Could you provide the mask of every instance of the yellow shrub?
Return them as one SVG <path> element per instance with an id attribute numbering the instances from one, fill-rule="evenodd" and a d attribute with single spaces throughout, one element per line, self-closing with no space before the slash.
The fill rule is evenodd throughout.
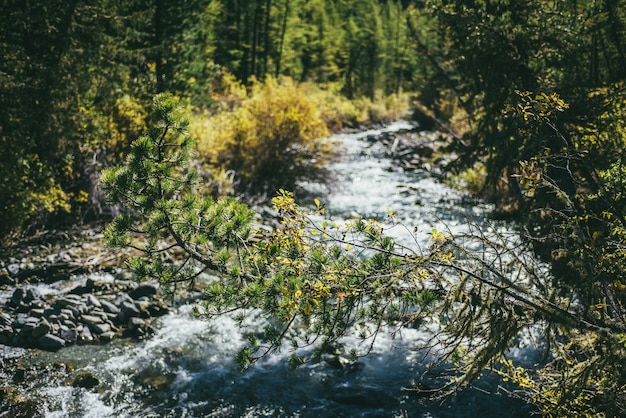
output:
<path id="1" fill-rule="evenodd" d="M 332 154 L 332 147 L 326 139 L 329 133 L 323 118 L 321 107 L 308 85 L 298 85 L 289 80 L 284 80 L 280 83 L 275 79 L 269 78 L 263 83 L 254 83 L 247 98 L 243 99 L 240 106 L 229 112 L 222 112 L 210 117 L 198 117 L 192 128 L 192 133 L 198 140 L 198 149 L 202 159 L 212 167 L 224 170 L 234 170 L 243 187 L 267 188 L 290 187 L 300 178 L 315 176 Z"/>

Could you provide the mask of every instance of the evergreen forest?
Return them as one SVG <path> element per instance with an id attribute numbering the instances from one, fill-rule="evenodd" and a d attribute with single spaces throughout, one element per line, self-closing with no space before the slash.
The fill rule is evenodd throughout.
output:
<path id="1" fill-rule="evenodd" d="M 363 326 L 373 336 L 386 324 L 405 324 L 438 314 L 449 321 L 438 335 L 444 347 L 441 361 L 456 370 L 445 384 L 425 391 L 431 397 L 449 396 L 490 370 L 520 389 L 514 392 L 545 416 L 624 416 L 626 409 L 626 0 L 99 0 L 1 0 L 0 27 L 0 238 L 5 256 L 28 240 L 79 224 L 104 229 L 110 247 L 134 250 L 126 265 L 140 279 L 155 279 L 172 291 L 208 272 L 220 278 L 207 287 L 199 315 L 210 317 L 237 309 L 262 311 L 275 324 L 234 355 L 245 370 L 292 338 L 295 345 L 321 341 L 320 350 L 337 343 L 349 328 Z M 482 235 L 483 255 L 474 253 L 461 238 L 433 230 L 430 248 L 418 254 L 397 246 L 379 222 L 359 218 L 338 226 L 314 221 L 326 208 L 315 198 L 313 209 L 305 209 L 292 193 L 300 180 L 325 178 L 324 166 L 338 153 L 326 139 L 333 133 L 394 121 L 402 116 L 419 121 L 421 129 L 439 131 L 448 138 L 443 152 L 454 157 L 444 173 L 448 182 L 462 183 L 475 197 L 494 204 L 496 217 L 512 221 L 535 260 L 523 259 L 506 241 Z M 546 341 L 545 361 L 535 368 L 523 368 L 506 357 L 520 332 L 531 328 Z M 252 204 L 271 201 L 281 227 L 258 230 Z M 309 335 L 293 337 L 295 328 L 309 330 Z M 519 283 L 513 271 L 523 271 L 526 279 Z M 294 367 L 311 359 L 292 357 Z M 549 274 L 540 273 L 541 262 L 548 266 Z"/>

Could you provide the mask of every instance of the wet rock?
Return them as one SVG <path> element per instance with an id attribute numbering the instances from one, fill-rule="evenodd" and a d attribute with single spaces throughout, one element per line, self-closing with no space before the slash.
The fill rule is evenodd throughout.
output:
<path id="1" fill-rule="evenodd" d="M 100 383 L 99 379 L 91 372 L 87 371 L 81 371 L 66 380 L 66 384 L 73 387 L 79 388 L 92 389 L 99 385 Z"/>
<path id="2" fill-rule="evenodd" d="M 154 376 L 148 376 L 141 379 L 141 383 L 146 387 L 152 390 L 159 390 L 163 391 L 167 389 L 175 380 L 175 376 L 171 374 L 165 375 L 161 374 Z"/>
<path id="3" fill-rule="evenodd" d="M 10 327 L 13 321 L 12 320 L 11 316 L 4 312 L 0 312 L 0 326 L 5 326 Z"/>
<path id="4" fill-rule="evenodd" d="M 91 294 L 87 294 L 86 297 L 86 304 L 89 306 L 100 308 L 102 306 L 101 303 L 95 296 Z"/>
<path id="5" fill-rule="evenodd" d="M 99 335 L 106 333 L 111 331 L 111 325 L 105 322 L 101 317 L 93 315 L 83 315 L 80 320 L 87 325 L 92 332 L 92 334 Z"/>
<path id="6" fill-rule="evenodd" d="M 107 331 L 109 332 L 102 333 L 99 337 L 101 342 L 108 342 L 112 341 L 116 334 L 114 331 Z"/>
<path id="7" fill-rule="evenodd" d="M 32 331 L 32 336 L 35 338 L 39 338 L 49 333 L 52 329 L 52 327 L 50 323 L 44 318 L 38 322 L 38 323 Z"/>
<path id="8" fill-rule="evenodd" d="M 89 328 L 90 327 L 85 326 L 80 330 L 78 335 L 77 342 L 86 343 L 90 343 L 94 341 L 94 338 Z"/>
<path id="9" fill-rule="evenodd" d="M 29 315 L 32 317 L 41 318 L 44 314 L 44 309 L 39 308 L 35 308 L 30 310 Z"/>
<path id="10" fill-rule="evenodd" d="M 24 298 L 25 294 L 25 292 L 23 288 L 16 288 L 11 297 L 10 302 L 11 306 L 19 306 Z"/>
<path id="11" fill-rule="evenodd" d="M 75 328 L 71 328 L 65 327 L 66 328 L 60 330 L 60 335 L 63 340 L 70 344 L 73 344 L 77 342 L 78 338 L 78 333 L 76 329 Z"/>
<path id="12" fill-rule="evenodd" d="M 162 316 L 168 314 L 170 310 L 169 309 L 163 302 L 156 302 L 151 304 L 150 304 L 147 309 L 150 316 L 153 317 L 157 317 Z"/>
<path id="13" fill-rule="evenodd" d="M 72 294 L 68 294 L 63 297 L 57 300 L 57 303 L 63 306 L 79 306 L 83 304 L 82 299 L 80 295 Z"/>
<path id="14" fill-rule="evenodd" d="M 65 340 L 61 338 L 51 334 L 46 334 L 39 338 L 38 342 L 41 348 L 52 351 L 57 350 L 65 346 Z"/>
<path id="15" fill-rule="evenodd" d="M 32 331 L 37 325 L 39 321 L 39 318 L 29 316 L 26 320 L 21 329 L 22 332 L 27 333 L 32 332 Z"/>
<path id="16" fill-rule="evenodd" d="M 93 333 L 100 336 L 103 334 L 111 332 L 111 325 L 107 323 L 103 323 L 99 324 L 94 324 L 92 328 L 91 328 Z"/>
<path id="17" fill-rule="evenodd" d="M 117 306 L 110 302 L 103 300 L 100 301 L 101 306 L 104 311 L 104 312 L 116 315 L 120 312 L 120 310 Z"/>
<path id="18" fill-rule="evenodd" d="M 139 317 L 141 313 L 134 303 L 127 301 L 123 301 L 120 306 L 120 311 L 118 315 L 118 321 L 121 323 L 126 323 L 130 318 L 135 317 Z"/>
<path id="19" fill-rule="evenodd" d="M 29 288 L 26 292 L 26 293 L 23 300 L 25 303 L 29 303 L 33 301 L 38 300 L 42 298 L 41 294 L 37 289 L 33 288 Z"/>
<path id="20" fill-rule="evenodd" d="M 12 327 L 5 325 L 0 325 L 0 344 L 8 344 L 12 340 L 14 336 L 14 332 Z"/>
<path id="21" fill-rule="evenodd" d="M 146 283 L 139 285 L 128 293 L 130 297 L 135 300 L 139 299 L 143 297 L 147 297 L 155 295 L 159 293 L 159 288 L 157 284 Z"/>
<path id="22" fill-rule="evenodd" d="M 20 270 L 20 268 L 19 264 L 15 263 L 14 263 L 7 265 L 7 271 L 8 271 L 10 275 L 14 276 L 18 274 Z"/>
<path id="23" fill-rule="evenodd" d="M 10 286 L 15 284 L 15 279 L 5 272 L 0 272 L 0 286 Z"/>
<path id="24" fill-rule="evenodd" d="M 1 417 L 14 418 L 20 417 L 37 418 L 45 416 L 41 409 L 41 405 L 37 403 L 35 399 L 29 399 L 21 390 L 14 386 L 7 385 L 0 387 L 0 413 Z"/>

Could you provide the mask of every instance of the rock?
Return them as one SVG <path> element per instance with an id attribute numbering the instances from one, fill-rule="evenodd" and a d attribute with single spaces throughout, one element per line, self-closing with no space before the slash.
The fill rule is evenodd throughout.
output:
<path id="1" fill-rule="evenodd" d="M 21 331 L 25 333 L 30 332 L 36 327 L 39 321 L 39 319 L 35 317 L 28 317 L 25 322 L 21 328 Z"/>
<path id="2" fill-rule="evenodd" d="M 61 348 L 65 346 L 65 340 L 61 338 L 51 334 L 45 334 L 38 339 L 39 345 L 44 349 L 53 351 Z"/>
<path id="3" fill-rule="evenodd" d="M 84 304 L 83 303 L 80 296 L 73 294 L 68 294 L 63 297 L 58 299 L 55 303 L 61 306 L 62 307 L 76 307 L 81 306 Z"/>
<path id="4" fill-rule="evenodd" d="M 88 325 L 103 323 L 104 322 L 101 317 L 93 315 L 88 315 L 86 314 L 81 316 L 81 321 Z"/>
<path id="5" fill-rule="evenodd" d="M 101 299 L 100 303 L 103 310 L 107 313 L 113 314 L 116 315 L 120 312 L 120 310 L 117 306 L 110 302 Z"/>
<path id="6" fill-rule="evenodd" d="M 20 268 L 19 264 L 15 263 L 14 263 L 7 265 L 7 271 L 13 276 L 17 275 L 19 273 L 20 269 Z"/>
<path id="7" fill-rule="evenodd" d="M 86 281 L 85 287 L 88 291 L 92 291 L 96 289 L 96 281 L 91 277 L 89 277 Z"/>
<path id="8" fill-rule="evenodd" d="M 157 284 L 145 283 L 147 284 L 142 284 L 138 286 L 134 289 L 129 292 L 130 297 L 135 300 L 142 298 L 140 297 L 152 296 L 158 294 L 159 288 Z"/>
<path id="9" fill-rule="evenodd" d="M 24 298 L 24 302 L 29 303 L 35 300 L 38 300 L 42 298 L 41 294 L 37 289 L 33 288 L 29 288 L 26 293 L 25 297 Z"/>
<path id="10" fill-rule="evenodd" d="M 103 321 L 103 319 L 98 316 L 90 315 L 83 315 L 80 320 L 87 325 L 94 335 L 99 335 L 111 331 L 111 325 Z"/>
<path id="11" fill-rule="evenodd" d="M 127 322 L 130 318 L 135 317 L 139 317 L 141 312 L 137 308 L 134 303 L 127 301 L 123 301 L 120 306 L 120 311 L 118 315 L 118 321 L 123 324 Z"/>
<path id="12" fill-rule="evenodd" d="M 148 312 L 151 317 L 157 317 L 165 315 L 169 313 L 169 309 L 164 303 L 160 302 L 159 303 L 155 303 L 151 304 L 148 308 Z"/>
<path id="13" fill-rule="evenodd" d="M 15 284 L 15 279 L 14 279 L 5 272 L 0 272 L 0 286 L 10 286 Z"/>
<path id="14" fill-rule="evenodd" d="M 134 317 L 129 319 L 128 328 L 131 331 L 136 331 L 142 329 L 146 327 L 146 321 L 140 318 Z"/>
<path id="15" fill-rule="evenodd" d="M 133 300 L 127 293 L 121 292 L 117 294 L 115 299 L 113 303 L 117 306 L 119 306 L 125 301 L 127 301 L 133 303 L 135 302 Z"/>
<path id="16" fill-rule="evenodd" d="M 14 318 L 12 325 L 14 329 L 22 328 L 26 322 L 29 317 L 27 314 L 23 313 L 18 313 Z"/>
<path id="17" fill-rule="evenodd" d="M 19 306 L 24 298 L 25 294 L 25 292 L 23 288 L 16 288 L 12 295 L 10 302 L 11 306 Z"/>
<path id="18" fill-rule="evenodd" d="M 73 387 L 79 388 L 92 389 L 100 384 L 99 380 L 93 373 L 86 371 L 81 371 L 74 376 L 66 380 L 67 384 Z"/>
<path id="19" fill-rule="evenodd" d="M 32 336 L 35 338 L 39 338 L 46 334 L 48 334 L 52 329 L 52 327 L 48 321 L 44 318 L 43 317 L 32 331 Z"/>
<path id="20" fill-rule="evenodd" d="M 44 309 L 36 308 L 35 309 L 31 309 L 29 313 L 30 316 L 33 317 L 41 318 L 44 314 Z"/>
<path id="21" fill-rule="evenodd" d="M 101 307 L 101 303 L 100 302 L 95 296 L 91 294 L 87 294 L 85 298 L 86 300 L 86 304 L 89 306 L 91 306 L 99 308 Z"/>
<path id="22" fill-rule="evenodd" d="M 115 336 L 115 332 L 111 331 L 109 331 L 101 334 L 99 337 L 101 342 L 107 342 L 111 341 L 114 337 Z"/>
<path id="23" fill-rule="evenodd" d="M 88 343 L 93 342 L 94 338 L 89 328 L 90 327 L 83 327 L 81 331 L 80 331 L 78 335 L 77 342 L 86 343 Z"/>
<path id="24" fill-rule="evenodd" d="M 0 344 L 8 344 L 12 340 L 14 336 L 14 332 L 12 328 L 9 326 L 4 325 L 0 325 Z"/>
<path id="25" fill-rule="evenodd" d="M 78 337 L 78 333 L 76 329 L 69 328 L 65 328 L 60 330 L 60 335 L 62 339 L 68 343 L 72 344 L 77 342 Z"/>
<path id="26" fill-rule="evenodd" d="M 107 323 L 100 323 L 98 324 L 94 324 L 94 325 L 90 327 L 93 333 L 100 336 L 106 333 L 111 332 L 111 325 Z"/>
<path id="27" fill-rule="evenodd" d="M 11 316 L 4 312 L 0 312 L 0 326 L 6 326 L 10 327 L 13 321 L 12 320 Z"/>

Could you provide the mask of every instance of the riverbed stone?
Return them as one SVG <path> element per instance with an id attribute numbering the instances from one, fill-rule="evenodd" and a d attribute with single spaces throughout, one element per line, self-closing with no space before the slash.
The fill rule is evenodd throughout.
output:
<path id="1" fill-rule="evenodd" d="M 89 343 L 94 341 L 94 337 L 87 325 L 80 330 L 78 335 L 77 342 L 85 343 Z"/>
<path id="2" fill-rule="evenodd" d="M 140 316 L 140 312 L 133 302 L 130 302 L 126 300 L 121 303 L 120 307 L 120 311 L 118 315 L 118 321 L 121 323 L 125 323 L 131 318 Z"/>
<path id="3" fill-rule="evenodd" d="M 57 299 L 56 303 L 62 306 L 67 307 L 77 307 L 83 305 L 83 303 L 80 296 L 78 295 L 72 294 L 68 294 L 63 297 L 58 299 Z"/>
<path id="4" fill-rule="evenodd" d="M 101 342 L 110 342 L 115 336 L 115 332 L 113 331 L 109 331 L 102 333 L 99 337 Z"/>
<path id="5" fill-rule="evenodd" d="M 91 327 L 92 326 L 96 324 L 100 324 L 104 322 L 101 320 L 103 319 L 98 316 L 90 315 L 82 315 L 80 319 L 84 323 Z"/>
<path id="6" fill-rule="evenodd" d="M 10 276 L 7 272 L 2 271 L 1 273 L 0 271 L 0 286 L 11 286 L 15 284 L 15 279 Z"/>
<path id="7" fill-rule="evenodd" d="M 66 384 L 73 387 L 80 388 L 88 389 L 92 389 L 99 385 L 100 383 L 99 379 L 91 372 L 87 371 L 80 371 L 75 375 L 71 377 L 66 380 Z"/>
<path id="8" fill-rule="evenodd" d="M 39 321 L 39 318 L 29 316 L 21 328 L 21 331 L 25 333 L 31 332 L 35 328 Z"/>
<path id="9" fill-rule="evenodd" d="M 36 300 L 40 300 L 42 297 L 41 293 L 35 288 L 28 288 L 24 297 L 24 302 L 29 303 Z"/>
<path id="10" fill-rule="evenodd" d="M 0 325 L 0 344 L 7 344 L 13 339 L 14 333 L 13 328 L 9 326 L 5 325 Z"/>
<path id="11" fill-rule="evenodd" d="M 159 288 L 157 284 L 151 283 L 145 283 L 138 286 L 132 290 L 128 293 L 131 298 L 135 300 L 139 299 L 143 297 L 147 297 L 155 295 L 159 293 Z"/>
<path id="12" fill-rule="evenodd" d="M 7 271 L 13 276 L 17 275 L 19 273 L 20 269 L 20 268 L 19 264 L 15 263 L 12 263 L 7 266 Z"/>
<path id="13" fill-rule="evenodd" d="M 12 320 L 11 316 L 4 312 L 0 312 L 0 326 L 5 326 L 10 327 L 13 321 Z"/>
<path id="14" fill-rule="evenodd" d="M 16 289 L 15 289 L 12 295 L 10 300 L 10 304 L 13 306 L 19 306 L 24 298 L 25 294 L 25 292 L 23 288 L 18 288 Z"/>
<path id="15" fill-rule="evenodd" d="M 72 344 L 77 342 L 78 337 L 78 333 L 76 329 L 75 328 L 71 328 L 65 327 L 66 328 L 60 330 L 60 335 L 62 339 L 68 343 Z"/>
<path id="16" fill-rule="evenodd" d="M 108 301 L 104 300 L 100 300 L 100 303 L 103 310 L 108 313 L 116 315 L 120 312 L 120 309 L 114 304 Z"/>
<path id="17" fill-rule="evenodd" d="M 44 316 L 44 314 L 45 310 L 40 308 L 34 308 L 36 309 L 32 309 L 28 312 L 31 317 L 35 317 L 40 318 Z"/>
<path id="18" fill-rule="evenodd" d="M 101 307 L 101 302 L 92 294 L 87 294 L 85 298 L 86 300 L 86 304 L 89 306 L 91 306 L 99 308 Z"/>
<path id="19" fill-rule="evenodd" d="M 47 334 L 52 330 L 52 326 L 51 325 L 45 318 L 42 318 L 35 327 L 32 331 L 32 336 L 35 338 L 39 338 L 46 334 Z"/>
<path id="20" fill-rule="evenodd" d="M 158 283 L 147 283 L 137 284 L 131 281 L 110 283 L 97 281 L 88 277 L 86 285 L 81 285 L 79 291 L 71 290 L 67 293 L 58 293 L 46 292 L 45 297 L 37 287 L 22 286 L 14 289 L 4 304 L 0 304 L 0 344 L 30 348 L 41 348 L 49 350 L 55 350 L 65 345 L 81 343 L 105 342 L 122 335 L 140 338 L 144 338 L 154 332 L 151 323 L 151 319 L 169 312 L 168 304 L 160 298 L 161 290 Z M 28 260 L 15 260 L 26 268 Z M 41 269 L 45 270 L 45 266 L 33 265 L 31 269 Z M 7 266 L 1 266 L 5 272 Z"/>
<path id="21" fill-rule="evenodd" d="M 50 350 L 56 350 L 61 348 L 65 346 L 65 340 L 59 337 L 52 334 L 45 334 L 38 339 L 39 344 L 43 349 Z"/>

